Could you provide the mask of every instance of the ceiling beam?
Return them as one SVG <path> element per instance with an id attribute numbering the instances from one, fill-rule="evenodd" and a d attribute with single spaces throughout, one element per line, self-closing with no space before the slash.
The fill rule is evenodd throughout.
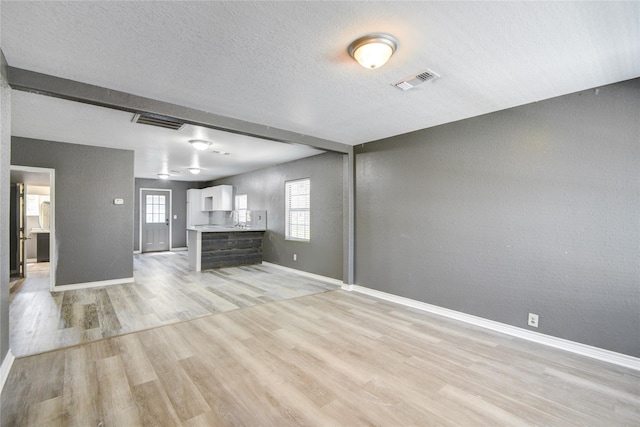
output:
<path id="1" fill-rule="evenodd" d="M 348 154 L 351 146 L 333 141 L 236 119 L 182 106 L 93 85 L 8 66 L 8 82 L 12 89 L 35 93 L 134 113 L 151 113 L 178 119 L 189 124 L 285 143 L 300 144 L 323 150 Z"/>

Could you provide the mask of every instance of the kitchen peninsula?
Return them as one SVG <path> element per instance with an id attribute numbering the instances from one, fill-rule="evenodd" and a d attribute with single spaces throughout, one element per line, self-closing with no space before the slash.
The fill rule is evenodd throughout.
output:
<path id="1" fill-rule="evenodd" d="M 190 266 L 197 271 L 219 268 L 255 264 L 260 264 L 262 260 L 262 238 L 266 229 L 255 227 L 239 227 L 229 226 L 204 225 L 187 227 L 188 241 L 188 258 Z"/>

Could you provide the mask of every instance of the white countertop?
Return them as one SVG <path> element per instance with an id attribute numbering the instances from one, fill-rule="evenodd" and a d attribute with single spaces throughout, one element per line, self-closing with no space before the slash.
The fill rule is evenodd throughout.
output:
<path id="1" fill-rule="evenodd" d="M 50 233 L 50 229 L 34 228 L 33 228 L 29 231 L 29 234 L 48 233 Z"/>
<path id="2" fill-rule="evenodd" d="M 187 230 L 202 232 L 238 232 L 261 231 L 266 231 L 265 228 L 260 228 L 242 227 L 232 226 L 210 225 L 198 225 L 194 226 L 187 227 Z"/>

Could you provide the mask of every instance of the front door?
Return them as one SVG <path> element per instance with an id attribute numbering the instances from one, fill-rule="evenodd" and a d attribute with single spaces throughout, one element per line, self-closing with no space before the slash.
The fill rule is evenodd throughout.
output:
<path id="1" fill-rule="evenodd" d="M 143 190 L 141 203 L 142 215 L 142 243 L 141 248 L 142 252 L 166 251 L 170 249 L 170 244 L 169 240 L 170 230 L 169 220 L 170 192 L 165 190 Z"/>

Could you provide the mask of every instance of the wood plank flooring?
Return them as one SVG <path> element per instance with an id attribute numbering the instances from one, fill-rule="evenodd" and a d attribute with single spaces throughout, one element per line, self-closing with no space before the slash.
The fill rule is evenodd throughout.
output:
<path id="1" fill-rule="evenodd" d="M 108 338 L 16 360 L 2 394 L 2 426 L 362 426 L 635 426 L 640 425 L 640 377 L 638 372 L 549 348 L 366 296 L 337 290 L 274 302 L 268 302 L 130 334 Z"/>
<path id="2" fill-rule="evenodd" d="M 290 273 L 267 264 L 196 272 L 189 267 L 186 252 L 162 252 L 162 253 L 134 255 L 134 283 L 97 288 L 53 293 L 49 292 L 48 264 L 29 265 L 27 279 L 13 290 L 10 297 L 10 343 L 13 354 L 19 357 L 122 334 L 191 319 L 210 314 L 337 289 L 337 285 Z"/>

